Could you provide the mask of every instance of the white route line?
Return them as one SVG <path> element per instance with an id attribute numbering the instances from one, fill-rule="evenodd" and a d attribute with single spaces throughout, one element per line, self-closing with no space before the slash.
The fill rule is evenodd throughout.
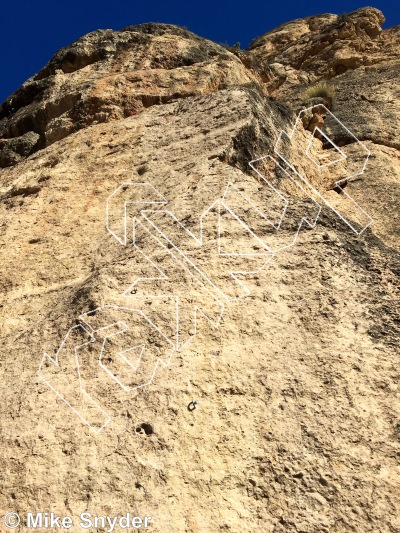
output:
<path id="1" fill-rule="evenodd" d="M 230 181 L 221 197 L 204 210 L 199 219 L 199 232 L 198 237 L 180 222 L 170 210 L 140 209 L 140 215 L 133 218 L 132 245 L 160 275 L 155 277 L 140 277 L 124 292 L 122 296 L 144 299 L 175 299 L 175 332 L 172 338 L 167 337 L 154 322 L 140 309 L 109 304 L 83 314 L 79 318 L 82 323 L 69 329 L 54 358 L 45 353 L 36 374 L 92 429 L 98 434 L 112 419 L 84 389 L 78 354 L 78 350 L 98 340 L 99 334 L 119 328 L 103 338 L 98 359 L 99 366 L 126 392 L 149 385 L 152 381 L 159 366 L 168 367 L 175 352 L 184 348 L 196 336 L 198 312 L 202 315 L 215 327 L 219 327 L 225 307 L 224 301 L 234 301 L 249 294 L 249 289 L 237 276 L 258 273 L 272 260 L 276 253 L 291 247 L 295 244 L 303 224 L 315 227 L 323 207 L 310 195 L 310 191 L 344 221 L 357 235 L 361 235 L 372 222 L 372 218 L 340 187 L 341 183 L 363 173 L 371 153 L 323 104 L 300 111 L 290 135 L 281 131 L 273 151 L 280 158 L 276 160 L 269 155 L 250 161 L 249 165 L 276 196 L 284 202 L 278 224 L 274 222 Z M 358 144 L 365 156 L 362 167 L 354 174 L 340 179 L 335 184 L 341 191 L 367 219 L 368 223 L 358 230 L 314 188 L 311 184 L 279 150 L 285 136 L 291 144 L 295 139 L 295 134 L 301 123 L 302 114 L 319 107 L 338 122 Z M 157 356 L 151 376 L 146 383 L 129 387 L 110 370 L 103 362 L 108 340 L 129 331 L 129 326 L 121 320 L 94 330 L 90 325 L 89 318 L 106 309 L 138 313 L 149 328 L 157 331 L 171 350 L 165 361 Z M 138 297 L 129 293 L 142 281 L 168 281 L 169 277 L 139 246 L 136 236 L 139 227 L 165 251 L 209 296 L 219 310 L 216 319 L 209 316 L 197 305 L 193 305 L 194 333 L 184 342 L 180 343 L 180 297 L 175 294 L 145 294 Z M 287 177 L 309 197 L 315 205 L 317 212 L 312 221 L 302 216 L 290 244 L 273 249 L 243 221 L 229 204 L 229 196 L 233 191 L 252 207 L 260 218 L 264 218 L 278 233 L 286 214 L 289 201 L 257 168 L 256 164 L 267 159 L 282 170 Z M 189 236 L 196 245 L 203 246 L 205 242 L 203 223 L 206 216 L 216 210 L 218 215 L 217 230 L 217 257 L 267 258 L 257 269 L 232 271 L 227 272 L 243 290 L 243 294 L 233 298 L 226 294 L 151 218 L 155 213 L 167 216 L 169 221 L 175 222 L 183 235 Z M 121 184 L 106 200 L 106 229 L 123 246 L 127 246 L 128 205 L 161 206 L 168 204 L 166 198 L 149 182 Z M 55 388 L 44 374 L 45 363 L 50 361 L 62 373 L 59 359 L 73 332 L 80 331 L 88 336 L 90 340 L 73 345 L 75 369 L 78 379 L 80 392 L 102 419 L 101 427 L 96 427 Z M 221 209 L 226 210 L 262 247 L 263 253 L 223 253 L 221 247 Z M 303 154 L 320 169 L 343 161 L 349 158 L 320 128 L 315 127 Z M 311 156 L 310 151 L 316 132 L 327 140 L 339 154 L 339 158 L 322 165 Z M 122 218 L 123 227 L 122 237 L 117 233 L 110 216 L 116 198 L 129 190 L 139 194 L 140 200 L 124 199 Z M 135 372 L 142 362 L 147 343 L 140 342 L 119 352 L 118 356 Z M 140 352 L 135 365 L 124 355 L 139 348 Z M 291 172 L 281 165 L 280 161 L 284 162 Z"/>
<path id="2" fill-rule="evenodd" d="M 161 205 L 166 205 L 168 202 L 150 182 L 139 182 L 137 183 L 126 183 L 122 184 L 107 198 L 106 205 L 106 227 L 109 232 L 119 243 L 125 246 L 127 242 L 127 205 L 143 205 L 147 204 L 152 205 L 156 204 Z M 127 190 L 129 186 L 142 187 L 149 187 L 148 194 L 150 198 L 150 193 L 154 193 L 157 199 L 156 200 L 140 201 L 129 201 L 124 203 L 123 222 L 124 233 L 122 239 L 111 229 L 109 213 L 110 209 L 110 203 L 113 198 L 119 194 L 119 192 Z"/>
<path id="3" fill-rule="evenodd" d="M 365 146 L 341 121 L 322 104 L 319 104 L 303 110 L 299 113 L 292 131 L 289 135 L 282 131 L 279 136 L 274 148 L 274 152 L 280 157 L 298 178 L 303 181 L 324 204 L 328 207 L 356 234 L 360 235 L 364 232 L 366 228 L 370 226 L 373 220 L 368 214 L 340 185 L 343 182 L 348 181 L 357 176 L 363 174 L 369 159 L 371 152 Z M 368 221 L 361 230 L 357 230 L 338 210 L 334 208 L 324 196 L 316 189 L 310 183 L 278 150 L 278 145 L 282 142 L 282 138 L 287 137 L 291 142 L 301 122 L 301 115 L 316 108 L 323 108 L 326 114 L 328 114 L 341 125 L 344 129 L 356 142 L 364 153 L 365 157 L 362 167 L 355 173 L 349 176 L 346 176 L 335 182 L 335 186 L 340 189 L 341 193 L 345 195 L 355 208 L 365 216 Z M 321 134 L 347 159 L 347 157 L 320 128 L 315 127 L 310 141 L 304 154 L 316 165 L 320 168 L 339 162 L 343 158 L 321 165 L 317 164 L 311 157 L 309 153 L 309 149 L 317 131 Z"/>
<path id="4" fill-rule="evenodd" d="M 79 324 L 70 328 L 70 329 L 63 340 L 58 350 L 54 359 L 46 353 L 42 358 L 37 374 L 72 410 L 78 417 L 94 431 L 97 433 L 101 431 L 111 420 L 111 418 L 93 398 L 86 392 L 82 386 L 79 363 L 77 352 L 78 349 L 90 343 L 96 341 L 89 331 L 85 329 L 83 325 Z M 71 404 L 55 387 L 53 387 L 43 374 L 43 369 L 46 362 L 50 361 L 55 367 L 60 368 L 59 361 L 59 355 L 72 331 L 76 330 L 81 329 L 85 331 L 92 339 L 87 342 L 74 346 L 75 362 L 78 375 L 79 385 L 80 392 L 90 401 L 95 408 L 103 414 L 106 421 L 98 428 L 92 426 L 90 422 L 76 409 Z"/>
<path id="5" fill-rule="evenodd" d="M 140 309 L 110 305 L 105 305 L 82 315 L 78 318 L 87 326 L 85 327 L 81 324 L 71 327 L 61 344 L 54 358 L 45 353 L 40 364 L 37 374 L 78 416 L 82 421 L 98 434 L 111 420 L 111 418 L 85 389 L 83 383 L 81 372 L 81 367 L 77 351 L 81 348 L 97 341 L 96 334 L 122 324 L 126 329 L 107 336 L 103 339 L 98 359 L 99 366 L 109 374 L 126 392 L 130 392 L 135 389 L 143 387 L 151 383 L 160 364 L 165 368 L 169 365 L 176 350 L 174 345 L 163 333 Z M 159 356 L 157 359 L 151 377 L 146 383 L 131 387 L 126 386 L 103 364 L 102 359 L 104 353 L 106 341 L 116 335 L 124 333 L 130 329 L 124 322 L 120 321 L 94 330 L 87 322 L 87 318 L 105 309 L 112 309 L 126 311 L 130 311 L 139 314 L 146 321 L 149 326 L 157 331 L 163 338 L 165 342 L 169 345 L 171 350 L 165 363 Z M 64 396 L 49 382 L 49 378 L 44 375 L 44 366 L 46 362 L 50 361 L 56 368 L 60 369 L 60 354 L 64 347 L 72 332 L 78 330 L 82 330 L 90 337 L 89 341 L 77 344 L 73 348 L 74 353 L 75 371 L 77 372 L 80 392 L 84 397 L 88 399 L 92 407 L 102 414 L 106 421 L 99 427 L 94 426 L 78 409 L 74 407 L 68 399 Z M 136 365 L 132 365 L 123 354 L 130 350 L 134 349 L 137 345 L 117 353 L 121 357 L 135 370 L 138 368 L 142 356 L 145 349 L 145 344 L 141 343 L 142 350 L 138 361 Z"/>

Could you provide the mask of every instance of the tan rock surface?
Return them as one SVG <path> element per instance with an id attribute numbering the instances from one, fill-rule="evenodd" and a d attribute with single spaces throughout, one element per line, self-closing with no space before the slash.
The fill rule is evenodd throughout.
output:
<path id="1" fill-rule="evenodd" d="M 175 26 L 152 25 L 91 33 L 58 54 L 1 107 L 0 170 L 2 374 L 1 514 L 43 510 L 76 517 L 85 510 L 98 515 L 151 515 L 154 532 L 399 532 L 399 477 L 400 429 L 398 360 L 400 275 L 399 241 L 400 169 L 398 136 L 399 102 L 397 61 L 383 48 L 375 52 L 375 40 L 396 36 L 396 30 L 377 31 L 383 19 L 377 10 L 367 9 L 344 17 L 345 47 L 331 47 L 329 53 L 360 47 L 358 39 L 370 43 L 363 54 L 379 58 L 335 76 L 334 114 L 363 141 L 372 154 L 366 171 L 344 188 L 375 220 L 361 236 L 356 236 L 334 212 L 325 207 L 315 227 L 301 230 L 298 243 L 275 256 L 257 275 L 242 277 L 251 295 L 226 303 L 218 329 L 202 318 L 192 342 L 174 355 L 168 368 L 159 368 L 151 384 L 127 393 L 98 366 L 99 342 L 80 351 L 83 383 L 113 420 L 96 434 L 35 374 L 45 351 L 53 356 L 70 328 L 81 323 L 80 315 L 106 305 L 139 307 L 169 336 L 174 325 L 170 302 L 138 299 L 147 288 L 123 296 L 138 276 L 148 275 L 149 266 L 130 242 L 122 246 L 105 229 L 106 200 L 121 183 L 151 183 L 168 201 L 165 207 L 198 236 L 200 215 L 233 183 L 262 210 L 272 209 L 273 198 L 247 162 L 271 154 L 281 129 L 289 133 L 303 101 L 302 72 L 312 80 L 324 76 L 322 55 L 298 67 L 301 50 L 337 23 L 335 14 L 292 22 L 255 41 L 245 59 Z M 319 193 L 352 222 L 357 213 L 334 186 L 359 156 L 356 144 L 328 116 L 323 124 L 349 159 L 328 171 L 317 171 L 300 147 L 311 135 L 301 125 L 297 144 L 287 152 Z M 237 260 L 217 257 L 216 209 L 205 217 L 205 244 L 194 244 L 164 217 L 151 216 L 216 285 L 238 293 L 242 290 L 227 273 Z M 272 164 L 272 182 L 290 201 L 279 245 L 288 245 L 302 216 L 315 217 L 316 207 L 307 194 Z M 185 270 L 168 260 L 173 247 L 153 247 L 145 231 L 138 231 L 138 244 L 160 267 L 169 268 L 173 287 L 187 301 L 200 297 Z M 273 98 L 265 96 L 271 85 L 247 60 L 252 52 L 281 65 L 284 51 L 295 76 Z M 222 209 L 221 250 L 261 254 L 263 247 Z M 266 243 L 276 242 L 270 228 L 239 195 L 234 208 Z M 129 322 L 131 314 L 112 307 L 88 317 L 93 329 L 123 320 Z M 182 336 L 194 336 L 191 309 L 182 307 Z M 315 138 L 311 151 L 312 157 L 331 157 L 334 151 Z M 63 392 L 72 398 L 77 375 L 66 373 Z M 260 256 L 245 260 L 246 269 L 260 267 Z M 140 205 L 128 207 L 128 220 L 139 215 Z M 193 412 L 186 408 L 194 398 L 201 402 Z"/>
<path id="2" fill-rule="evenodd" d="M 39 73 L 29 80 L 3 104 L 0 114 L 0 166 L 10 166 L 38 149 L 47 146 L 88 125 L 121 119 L 138 114 L 148 107 L 197 94 L 206 94 L 233 85 L 258 80 L 258 75 L 247 70 L 236 56 L 216 43 L 203 39 L 188 31 L 172 25 L 143 24 L 126 28 L 120 31 L 100 30 L 88 34 L 69 46 L 59 51 Z"/>
<path id="3" fill-rule="evenodd" d="M 281 85 L 313 82 L 319 79 L 329 79 L 351 70 L 390 61 L 398 62 L 398 56 L 400 48 L 400 28 L 396 27 L 382 31 L 381 27 L 385 19 L 381 11 L 367 6 L 351 13 L 340 15 L 319 15 L 293 21 L 283 25 L 254 40 L 249 46 L 248 51 L 272 90 L 278 89 Z"/>

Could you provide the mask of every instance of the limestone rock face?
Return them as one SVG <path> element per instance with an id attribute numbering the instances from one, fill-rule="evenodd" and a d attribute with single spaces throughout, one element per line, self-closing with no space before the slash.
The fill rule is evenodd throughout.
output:
<path id="1" fill-rule="evenodd" d="M 75 532 L 82 512 L 100 516 L 151 516 L 152 532 L 364 532 L 400 532 L 398 458 L 400 451 L 399 381 L 398 376 L 400 319 L 400 174 L 398 28 L 381 31 L 383 14 L 371 7 L 345 15 L 321 15 L 288 23 L 255 40 L 247 51 L 227 49 L 173 25 L 151 24 L 92 32 L 59 52 L 0 107 L 1 371 L 2 435 L 0 513 L 38 511 L 74 517 Z M 331 111 L 306 92 L 320 78 L 335 85 Z"/>
<path id="2" fill-rule="evenodd" d="M 120 31 L 101 30 L 90 33 L 58 52 L 43 69 L 29 80 L 13 95 L 3 103 L 0 109 L 0 138 L 6 139 L 0 155 L 0 166 L 10 166 L 40 148 L 45 147 L 89 125 L 134 116 L 150 106 L 165 103 L 175 99 L 201 94 L 208 94 L 216 90 L 257 80 L 257 75 L 247 70 L 236 56 L 217 44 L 197 36 L 190 32 L 171 25 L 157 24 L 144 24 L 128 27 Z M 34 142 L 27 143 L 26 134 L 36 137 Z M 22 151 L 21 145 L 26 146 Z"/>
<path id="3" fill-rule="evenodd" d="M 340 15 L 318 15 L 290 22 L 254 40 L 250 45 L 248 51 L 262 72 L 271 89 L 275 90 L 283 84 L 305 83 L 322 79 L 330 79 L 347 71 L 378 64 L 382 62 L 394 61 L 398 64 L 400 45 L 400 31 L 399 27 L 382 31 L 381 26 L 385 20 L 383 15 L 379 10 L 372 8 L 363 8 L 351 13 Z"/>

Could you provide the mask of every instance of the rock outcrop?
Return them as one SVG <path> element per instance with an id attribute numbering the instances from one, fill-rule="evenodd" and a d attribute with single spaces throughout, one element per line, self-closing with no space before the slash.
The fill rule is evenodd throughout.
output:
<path id="1" fill-rule="evenodd" d="M 15 164 L 25 157 L 87 126 L 133 116 L 154 105 L 164 104 L 185 97 L 208 94 L 220 89 L 257 80 L 257 76 L 246 68 L 236 56 L 221 46 L 175 26 L 163 24 L 144 24 L 125 28 L 121 31 L 101 30 L 90 33 L 57 53 L 44 68 L 4 102 L 0 110 L 0 138 L 4 138 L 0 162 L 3 167 Z"/>
<path id="2" fill-rule="evenodd" d="M 156 532 L 398 532 L 400 427 L 398 366 L 400 322 L 400 142 L 399 27 L 381 30 L 384 17 L 377 9 L 365 8 L 346 15 L 321 15 L 291 22 L 256 39 L 247 50 L 227 49 L 171 24 L 149 24 L 92 32 L 59 52 L 0 107 L 0 215 L 1 275 L 2 467 L 1 513 L 40 511 L 73 516 L 77 525 L 79 514 L 152 516 L 151 529 Z M 146 387 L 127 386 L 119 354 L 142 345 L 137 340 L 126 347 L 120 334 L 108 345 L 99 332 L 109 325 L 134 329 L 130 309 L 140 309 L 158 329 L 148 339 L 157 354 L 174 334 L 176 308 L 169 298 L 142 298 L 148 289 L 153 296 L 179 294 L 181 327 L 177 343 L 190 340 L 164 368 L 161 364 Z M 42 368 L 69 406 L 36 374 L 45 352 L 53 359 L 59 348 L 69 349 L 68 331 L 77 335 L 68 358 Z M 99 432 L 93 431 L 76 413 L 100 414 L 83 390 L 113 419 Z M 337 121 L 309 89 L 325 79 L 334 89 L 331 108 Z M 273 227 L 259 212 L 280 213 L 285 198 L 285 217 Z M 168 271 L 168 286 L 153 283 L 157 267 Z M 198 303 L 208 316 L 193 320 L 193 307 Z M 276 193 L 247 163 L 263 157 L 252 166 L 269 179 Z M 298 112 L 312 103 L 316 105 L 296 122 Z M 192 280 L 204 272 L 200 289 Z M 200 401 L 195 409 L 187 409 L 192 400 Z M 297 243 L 290 245 L 301 222 Z"/>
<path id="3" fill-rule="evenodd" d="M 286 83 L 288 85 L 313 82 L 319 79 L 330 79 L 348 71 L 392 61 L 397 65 L 399 60 L 398 54 L 400 43 L 400 28 L 397 27 L 382 31 L 381 27 L 385 19 L 379 10 L 371 8 L 364 8 L 344 15 L 319 15 L 293 21 L 283 25 L 254 40 L 250 45 L 248 50 L 255 62 L 263 71 L 266 83 L 274 90 Z"/>

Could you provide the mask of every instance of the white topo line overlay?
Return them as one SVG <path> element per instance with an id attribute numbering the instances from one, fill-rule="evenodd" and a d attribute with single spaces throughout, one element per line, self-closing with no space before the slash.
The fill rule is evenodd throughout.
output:
<path id="1" fill-rule="evenodd" d="M 159 366 L 168 367 L 175 352 L 181 350 L 196 336 L 198 315 L 205 317 L 214 327 L 218 328 L 227 303 L 248 295 L 250 291 L 238 277 L 259 272 L 280 252 L 295 245 L 302 226 L 315 227 L 324 204 L 330 209 L 357 235 L 361 235 L 373 220 L 342 188 L 341 184 L 364 172 L 370 155 L 369 151 L 323 104 L 301 111 L 298 115 L 293 129 L 289 135 L 282 131 L 274 147 L 275 159 L 269 155 L 252 160 L 249 164 L 258 175 L 267 193 L 279 205 L 277 219 L 245 194 L 232 182 L 228 183 L 223 195 L 204 210 L 199 219 L 199 232 L 197 236 L 180 222 L 171 211 L 163 209 L 169 201 L 149 182 L 121 184 L 106 200 L 106 229 L 123 246 L 130 244 L 156 273 L 155 277 L 138 277 L 122 295 L 136 300 L 171 299 L 176 307 L 172 333 L 168 335 L 139 308 L 107 305 L 81 315 L 78 324 L 68 331 L 54 357 L 44 354 L 37 373 L 43 380 L 74 412 L 86 424 L 98 434 L 111 421 L 111 417 L 87 390 L 87 384 L 81 375 L 84 368 L 81 358 L 82 351 L 90 345 L 98 355 L 95 368 L 99 375 L 108 376 L 126 393 L 151 384 Z M 279 191 L 257 166 L 266 162 L 277 168 L 308 197 L 314 209 L 313 216 L 301 216 L 287 244 L 273 246 L 238 214 L 242 205 L 277 235 L 281 232 L 290 200 Z M 344 162 L 352 165 L 351 173 L 334 183 L 364 222 L 357 228 L 315 188 L 307 177 L 301 174 L 295 161 L 284 151 L 284 142 L 293 147 L 310 160 L 319 171 Z M 182 297 L 173 289 L 155 293 L 145 289 L 137 295 L 137 290 L 150 282 L 168 283 L 170 279 L 164 263 L 157 264 L 144 252 L 145 244 L 157 250 L 191 280 L 203 297 L 208 299 L 208 307 L 194 302 L 192 308 L 193 331 L 185 337 L 182 331 Z M 318 127 L 314 128 L 308 139 L 304 139 L 304 130 L 301 126 L 304 113 L 311 112 L 317 108 L 334 120 L 357 143 L 351 160 L 344 147 L 340 148 Z M 244 248 L 234 252 L 224 251 L 221 228 L 224 215 L 228 215 L 249 241 L 257 243 L 259 253 L 248 253 Z M 222 277 L 213 278 L 198 262 L 193 254 L 189 254 L 176 239 L 212 253 L 213 265 L 222 268 Z M 337 158 L 321 165 L 310 153 L 316 135 L 330 143 L 338 154 Z M 142 334 L 123 347 L 113 348 L 113 341 L 129 338 L 129 333 L 137 328 L 140 322 Z M 216 245 L 208 240 L 205 226 L 211 222 L 215 225 Z M 160 349 L 153 353 L 147 339 L 158 335 Z M 128 212 L 128 206 L 136 206 L 137 211 L 130 226 Z M 121 319 L 108 323 L 107 314 L 111 311 L 114 315 L 121 315 Z M 109 359 L 118 363 L 117 371 L 109 367 Z M 130 360 L 130 353 L 136 356 L 135 364 Z M 114 358 L 106 357 L 110 350 Z M 162 225 L 153 218 L 164 220 Z M 237 264 L 240 259 L 244 262 L 242 266 Z M 174 226 L 174 239 L 170 236 Z M 129 227 L 133 230 L 129 238 Z M 141 238 L 136 237 L 140 230 Z"/>
<path id="2" fill-rule="evenodd" d="M 324 204 L 330 209 L 357 235 L 361 235 L 365 230 L 373 221 L 369 214 L 341 187 L 342 184 L 364 173 L 366 167 L 371 153 L 360 140 L 330 111 L 323 104 L 319 104 L 303 110 L 298 115 L 294 127 L 289 135 L 282 131 L 279 136 L 274 148 L 274 152 L 291 170 L 294 173 L 296 182 L 297 178 L 306 185 L 316 198 Z M 311 184 L 309 180 L 299 172 L 295 161 L 290 162 L 284 154 L 280 150 L 283 144 L 285 138 L 290 144 L 294 142 L 300 142 L 299 137 L 295 134 L 301 130 L 302 118 L 306 113 L 316 109 L 321 110 L 333 120 L 353 139 L 354 143 L 351 143 L 356 147 L 355 154 L 351 159 L 352 164 L 355 166 L 354 171 L 336 181 L 335 185 L 351 204 L 353 209 L 353 215 L 360 214 L 367 221 L 357 230 L 354 225 L 341 213 Z M 339 148 L 317 125 L 313 131 L 310 139 L 304 151 L 304 155 L 320 169 L 339 163 L 344 160 L 349 160 L 349 156 L 344 153 L 344 149 Z M 316 133 L 322 135 L 333 147 L 341 156 L 333 161 L 321 165 L 310 156 L 310 149 Z"/>

